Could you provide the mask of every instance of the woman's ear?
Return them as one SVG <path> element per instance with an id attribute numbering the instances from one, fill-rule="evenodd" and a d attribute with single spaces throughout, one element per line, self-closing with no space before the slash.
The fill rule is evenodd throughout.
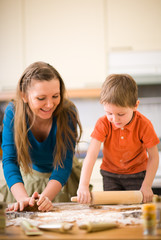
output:
<path id="1" fill-rule="evenodd" d="M 27 103 L 28 101 L 26 94 L 21 92 L 21 97 L 24 103 Z"/>
<path id="2" fill-rule="evenodd" d="M 137 99 L 134 109 L 134 111 L 136 111 L 139 105 L 140 101 L 138 100 Z"/>

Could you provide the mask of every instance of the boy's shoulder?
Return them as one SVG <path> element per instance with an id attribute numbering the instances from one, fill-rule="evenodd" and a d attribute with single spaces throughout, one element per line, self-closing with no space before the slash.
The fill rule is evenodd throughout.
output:
<path id="1" fill-rule="evenodd" d="M 151 124 L 151 121 L 144 115 L 138 111 L 136 111 L 135 116 L 136 116 L 135 119 L 136 123 L 138 121 L 144 123 Z"/>
<path id="2" fill-rule="evenodd" d="M 107 115 L 104 115 L 100 117 L 97 121 L 97 122 L 101 122 L 108 123 L 109 122 L 106 116 Z"/>
<path id="3" fill-rule="evenodd" d="M 108 120 L 106 115 L 105 115 L 103 116 L 102 116 L 97 120 L 96 125 L 99 126 L 109 127 L 111 123 L 110 122 L 109 120 Z"/>

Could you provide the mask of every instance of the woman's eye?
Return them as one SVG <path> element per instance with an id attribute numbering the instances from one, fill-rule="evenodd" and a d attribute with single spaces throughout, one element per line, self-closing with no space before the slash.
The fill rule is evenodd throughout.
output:
<path id="1" fill-rule="evenodd" d="M 42 101 L 43 100 L 46 98 L 38 98 L 38 100 Z"/>
<path id="2" fill-rule="evenodd" d="M 58 95 L 54 95 L 53 98 L 58 98 Z"/>

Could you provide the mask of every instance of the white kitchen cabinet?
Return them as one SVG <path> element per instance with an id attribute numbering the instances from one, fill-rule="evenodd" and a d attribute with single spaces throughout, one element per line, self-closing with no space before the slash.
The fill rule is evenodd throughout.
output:
<path id="1" fill-rule="evenodd" d="M 20 0 L 0 0 L 0 90 L 9 89 L 15 88 L 15 86 L 22 72 L 23 67 L 24 51 L 23 52 L 24 42 L 23 27 L 24 21 L 23 23 L 22 1 Z"/>
<path id="2" fill-rule="evenodd" d="M 104 38 L 104 30 L 103 1 L 101 0 L 48 0 L 43 1 L 31 0 L 26 2 L 25 22 L 26 44 L 25 48 L 26 56 L 26 65 L 34 61 L 41 60 L 49 62 L 59 71 L 63 78 L 68 89 L 69 88 L 77 88 L 100 87 L 101 84 L 105 77 L 105 61 Z"/>
<path id="3" fill-rule="evenodd" d="M 161 1 L 159 0 L 107 0 L 106 11 L 107 14 L 106 19 L 106 26 L 108 43 L 108 51 L 130 51 L 128 50 L 137 51 L 151 51 L 161 50 Z"/>
<path id="4" fill-rule="evenodd" d="M 1 74 L 1 80 L 0 85 L 2 90 L 13 88 L 17 85 L 17 76 L 19 77 L 26 66 L 35 61 L 45 61 L 51 64 L 59 71 L 63 78 L 68 89 L 81 88 L 91 88 L 100 87 L 105 77 L 105 61 L 104 38 L 104 17 L 103 13 L 104 9 L 103 0 L 19 0 L 1 0 L 0 4 L 1 27 L 2 39 L 0 44 L 1 48 L 1 64 L 0 68 Z"/>
<path id="5" fill-rule="evenodd" d="M 0 70 L 1 74 L 0 79 L 0 91 L 15 89 L 19 78 L 23 70 L 31 63 L 35 61 L 45 61 L 53 65 L 59 71 L 63 78 L 68 89 L 87 89 L 100 88 L 106 76 L 110 71 L 110 67 L 109 54 L 114 52 L 129 51 L 133 52 L 140 51 L 156 51 L 161 50 L 161 0 L 13 0 L 0 0 L 0 30 L 1 34 L 0 45 Z"/>

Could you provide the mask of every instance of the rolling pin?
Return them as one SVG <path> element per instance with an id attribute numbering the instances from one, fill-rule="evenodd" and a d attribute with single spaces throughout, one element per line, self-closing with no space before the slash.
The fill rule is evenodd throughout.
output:
<path id="1" fill-rule="evenodd" d="M 112 223 L 108 222 L 90 222 L 83 224 L 79 225 L 79 228 L 87 231 L 88 232 L 94 232 L 106 230 L 118 227 L 118 224 L 113 222 L 114 223 L 110 222 Z"/>
<path id="2" fill-rule="evenodd" d="M 91 192 L 91 202 L 90 204 L 110 204 L 138 204 L 142 203 L 143 199 L 143 196 L 141 191 L 95 191 Z M 72 197 L 71 200 L 73 202 L 77 202 L 77 197 Z"/>

